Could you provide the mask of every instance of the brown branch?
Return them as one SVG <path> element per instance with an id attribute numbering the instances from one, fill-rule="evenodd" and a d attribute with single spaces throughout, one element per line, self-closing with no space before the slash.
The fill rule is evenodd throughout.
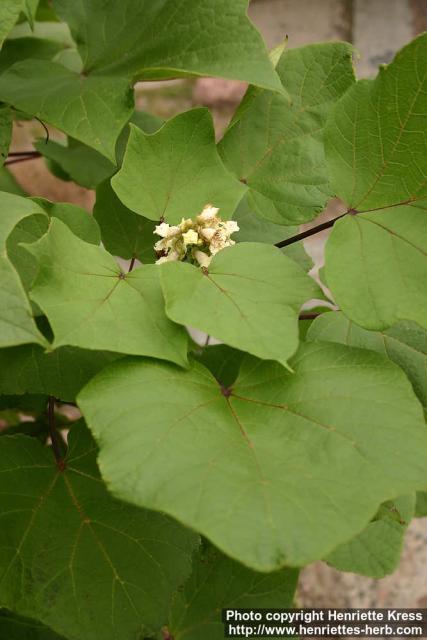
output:
<path id="1" fill-rule="evenodd" d="M 353 210 L 349 210 L 340 215 L 333 219 L 300 233 L 283 240 L 275 244 L 276 247 L 281 248 L 295 243 L 306 238 L 316 234 L 322 231 L 332 227 L 336 221 L 344 217 L 350 213 L 354 215 L 360 212 Z"/>
<path id="2" fill-rule="evenodd" d="M 11 159 L 7 159 L 4 163 L 5 166 L 13 164 L 35 159 L 41 156 L 42 155 L 38 152 L 33 152 L 35 153 L 31 153 L 31 155 L 19 156 L 21 157 L 15 157 Z"/>
<path id="3" fill-rule="evenodd" d="M 33 150 L 28 150 L 30 151 L 21 151 L 13 152 L 9 151 L 8 156 L 8 157 L 29 156 L 38 156 L 41 154 L 37 151 Z"/>
<path id="4" fill-rule="evenodd" d="M 50 436 L 52 445 L 52 449 L 54 454 L 57 466 L 60 471 L 65 471 L 65 463 L 62 455 L 60 443 L 58 433 L 56 429 L 55 410 L 55 398 L 52 396 L 48 396 L 48 406 L 47 410 L 49 427 Z"/>

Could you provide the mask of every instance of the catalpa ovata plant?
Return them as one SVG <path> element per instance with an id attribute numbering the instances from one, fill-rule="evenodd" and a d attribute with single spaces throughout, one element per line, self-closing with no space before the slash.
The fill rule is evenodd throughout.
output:
<path id="1" fill-rule="evenodd" d="M 182 0 L 134 0 L 35 0 L 1 0 L 0 11 L 0 146 L 7 165 L 43 157 L 53 174 L 94 191 L 93 215 L 78 206 L 27 195 L 4 166 L 0 194 L 0 638 L 23 639 L 29 628 L 41 640 L 218 640 L 224 637 L 221 608 L 292 608 L 300 568 L 318 559 L 340 570 L 380 579 L 396 569 L 410 519 L 427 514 L 426 340 L 427 324 L 427 34 L 419 35 L 369 82 L 355 79 L 352 45 L 336 42 L 293 48 L 281 45 L 270 54 L 246 14 L 247 0 Z M 157 115 L 134 109 L 135 82 L 187 76 L 216 76 L 247 82 L 249 89 L 217 142 L 210 110 L 196 107 L 164 121 Z M 30 117 L 56 134 L 10 152 L 12 127 Z M 302 240 L 329 228 L 320 283 L 314 280 Z M 339 216 L 319 224 L 315 219 L 335 196 L 343 205 Z M 188 335 L 189 326 L 217 339 L 222 344 L 199 346 Z"/>

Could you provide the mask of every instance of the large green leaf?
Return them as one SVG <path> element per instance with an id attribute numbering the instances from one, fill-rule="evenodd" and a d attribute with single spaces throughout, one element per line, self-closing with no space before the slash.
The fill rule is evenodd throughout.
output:
<path id="1" fill-rule="evenodd" d="M 399 564 L 405 532 L 414 514 L 415 496 L 411 494 L 382 505 L 375 517 L 360 534 L 350 541 L 339 546 L 326 558 L 327 563 L 342 571 L 347 571 L 379 579 L 393 572 Z"/>
<path id="2" fill-rule="evenodd" d="M 357 82 L 335 106 L 329 118 L 325 133 L 327 157 L 332 184 L 337 195 L 345 201 L 349 209 L 363 212 L 353 218 L 348 216 L 335 225 L 326 251 L 326 274 L 329 286 L 338 304 L 349 318 L 367 329 L 386 329 L 401 320 L 414 320 L 426 327 L 427 309 L 427 221 L 425 209 L 427 205 L 427 34 L 423 34 L 402 49 L 391 64 L 381 68 L 376 80 Z"/>
<path id="3" fill-rule="evenodd" d="M 227 167 L 250 187 L 249 201 L 258 215 L 279 224 L 292 225 L 312 219 L 323 209 L 329 196 L 333 193 L 329 183 L 322 136 L 327 116 L 337 99 L 347 90 L 354 80 L 351 45 L 342 43 L 326 43 L 284 51 L 276 67 L 279 77 L 291 96 L 291 101 L 271 91 L 261 91 L 253 87 L 249 89 L 230 126 L 219 145 L 219 151 Z"/>
<path id="4" fill-rule="evenodd" d="M 176 592 L 171 610 L 168 627 L 174 640 L 224 640 L 224 625 L 221 614 L 222 608 L 292 608 L 298 573 L 295 569 L 286 569 L 268 574 L 257 573 L 228 558 L 210 546 L 203 546 L 193 562 L 193 572 L 183 588 Z"/>
<path id="5" fill-rule="evenodd" d="M 305 344 L 291 363 L 295 373 L 289 373 L 280 364 L 248 358 L 232 388 L 221 388 L 208 371 L 198 363 L 185 371 L 168 364 L 136 359 L 123 359 L 105 368 L 79 394 L 78 403 L 101 447 L 99 460 L 102 475 L 115 495 L 137 504 L 165 512 L 207 536 L 222 551 L 257 570 L 269 571 L 284 565 L 299 566 L 324 556 L 363 529 L 375 514 L 381 502 L 427 487 L 427 430 L 420 406 L 403 371 L 376 353 L 331 343 Z"/>
<path id="6" fill-rule="evenodd" d="M 427 332 L 413 323 L 400 323 L 385 332 L 372 332 L 364 330 L 350 321 L 340 312 L 323 313 L 315 320 L 308 331 L 307 339 L 337 342 L 350 346 L 374 350 L 389 358 L 403 369 L 412 383 L 414 390 L 422 404 L 427 408 Z"/>
<path id="7" fill-rule="evenodd" d="M 157 133 L 149 135 L 142 132 L 139 128 L 132 126 L 121 170 L 112 178 L 112 185 L 120 200 L 130 209 L 152 220 L 158 220 L 162 217 L 172 224 L 180 222 L 182 218 L 192 217 L 199 213 L 208 202 L 220 208 L 220 212 L 224 219 L 230 218 L 245 189 L 224 167 L 217 153 L 212 118 L 207 109 L 194 109 L 178 115 L 167 122 Z"/>
<path id="8" fill-rule="evenodd" d="M 164 516 L 125 505 L 113 499 L 100 480 L 96 464 L 96 448 L 86 429 L 81 426 L 72 426 L 65 471 L 59 470 L 49 449 L 32 438 L 21 436 L 0 438 L 2 487 L 1 500 L 2 524 L 0 531 L 0 598 L 2 605 L 19 614 L 35 618 L 71 640 L 134 640 L 144 627 L 154 631 L 161 626 L 166 616 L 172 594 L 189 572 L 195 536 L 175 524 Z"/>
<path id="9" fill-rule="evenodd" d="M 375 330 L 385 329 L 402 320 L 414 321 L 427 329 L 427 215 L 425 210 L 419 207 L 404 206 L 351 216 L 346 216 L 335 224 L 326 246 L 325 261 L 325 272 L 328 286 L 331 290 L 335 301 L 349 319 L 366 329 Z"/>
<path id="10" fill-rule="evenodd" d="M 171 322 L 165 315 L 163 298 L 159 280 L 159 267 L 155 265 L 144 265 L 125 275 L 114 258 L 102 248 L 82 241 L 78 238 L 59 219 L 53 218 L 48 233 L 35 243 L 26 245 L 27 250 L 38 259 L 39 269 L 30 297 L 36 302 L 47 316 L 54 332 L 54 348 L 69 345 L 90 349 L 105 350 L 167 359 L 182 365 L 186 364 L 187 337 L 184 329 Z"/>
<path id="11" fill-rule="evenodd" d="M 24 345 L 0 350 L 0 370 L 8 373 L 0 378 L 0 394 L 16 395 L 29 393 L 51 395 L 65 402 L 74 402 L 76 395 L 85 384 L 101 369 L 117 357 L 114 353 L 102 352 L 97 352 L 71 347 L 62 347 L 53 351 L 44 351 L 39 345 Z"/>
<path id="12" fill-rule="evenodd" d="M 282 254 L 277 248 L 259 243 L 240 243 L 232 247 L 223 249 L 212 260 L 208 271 L 183 262 L 170 262 L 160 265 L 161 281 L 166 303 L 166 312 L 171 319 L 183 325 L 189 325 L 205 332 L 229 345 L 262 358 L 276 360 L 285 365 L 298 348 L 298 312 L 305 301 L 320 294 L 318 287 L 297 264 Z"/>
<path id="13" fill-rule="evenodd" d="M 135 257 L 145 263 L 152 263 L 158 258 L 153 247 L 158 236 L 154 236 L 155 223 L 128 209 L 118 198 L 112 188 L 109 179 L 98 186 L 93 214 L 101 229 L 102 241 L 106 249 L 112 254 L 127 259 Z"/>
<path id="14" fill-rule="evenodd" d="M 96 73 L 114 76 L 127 76 L 134 79 L 154 79 L 188 74 L 218 76 L 245 81 L 271 89 L 281 91 L 282 87 L 275 73 L 260 35 L 246 16 L 248 0 L 197 0 L 123 0 L 119 3 L 114 0 L 83 0 L 77 3 L 66 0 L 54 0 L 54 6 L 59 16 L 68 23 L 82 57 L 86 73 Z"/>
<path id="15" fill-rule="evenodd" d="M 113 78 L 106 76 L 84 76 L 52 61 L 30 59 L 15 63 L 0 76 L 0 99 L 55 126 L 71 136 L 91 146 L 111 161 L 115 163 L 115 143 L 121 131 L 133 112 L 133 95 L 128 80 L 121 78 Z"/>
<path id="16" fill-rule="evenodd" d="M 33 342 L 45 344 L 45 340 L 38 330 L 32 317 L 31 308 L 19 276 L 8 256 L 6 250 L 6 241 L 16 225 L 23 219 L 34 214 L 45 215 L 43 209 L 29 199 L 6 192 L 0 192 L 0 347 L 11 346 Z"/>

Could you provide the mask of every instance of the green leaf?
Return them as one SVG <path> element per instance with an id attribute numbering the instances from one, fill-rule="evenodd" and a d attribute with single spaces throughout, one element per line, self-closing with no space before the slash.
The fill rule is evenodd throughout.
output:
<path id="1" fill-rule="evenodd" d="M 157 236 L 153 236 L 155 223 L 128 209 L 118 198 L 112 188 L 109 179 L 98 186 L 93 214 L 101 230 L 102 241 L 106 249 L 112 254 L 126 259 L 137 258 L 143 263 L 153 263 L 157 258 L 153 247 Z"/>
<path id="2" fill-rule="evenodd" d="M 58 470 L 50 450 L 32 438 L 21 436 L 0 438 L 2 487 L 2 526 L 0 532 L 0 596 L 2 605 L 18 614 L 34 618 L 71 640 L 93 639 L 114 640 L 134 640 L 143 629 L 156 630 L 165 620 L 172 593 L 189 573 L 195 537 L 162 515 L 134 508 L 114 500 L 100 480 L 96 464 L 96 448 L 84 427 L 74 425 L 71 430 L 65 471 Z"/>
<path id="3" fill-rule="evenodd" d="M 12 124 L 13 120 L 11 111 L 9 107 L 2 105 L 4 106 L 0 106 L 0 164 L 2 164 L 8 155 L 9 149 L 12 133 Z"/>
<path id="4" fill-rule="evenodd" d="M 294 594 L 299 573 L 291 568 L 268 574 L 258 573 L 247 568 L 228 558 L 209 545 L 207 548 L 202 548 L 193 562 L 193 573 L 182 588 L 175 595 L 168 625 L 170 633 L 175 640 L 224 640 L 224 624 L 221 617 L 221 609 L 226 608 L 292 608 Z"/>
<path id="5" fill-rule="evenodd" d="M 232 389 L 222 389 L 207 370 L 196 362 L 186 371 L 167 364 L 135 359 L 120 360 L 104 369 L 80 393 L 77 401 L 100 446 L 101 473 L 115 495 L 141 506 L 165 512 L 206 536 L 225 553 L 256 570 L 271 571 L 284 565 L 299 566 L 326 556 L 338 545 L 360 532 L 374 516 L 381 502 L 427 487 L 427 431 L 421 408 L 403 371 L 378 354 L 330 343 L 304 344 L 291 363 L 294 373 L 287 372 L 280 364 L 248 359 Z"/>
<path id="6" fill-rule="evenodd" d="M 20 13 L 23 7 L 23 0 L 2 0 L 0 7 L 0 47 L 10 31 L 18 19 Z"/>
<path id="7" fill-rule="evenodd" d="M 64 640 L 63 636 L 58 635 L 37 621 L 17 616 L 5 610 L 0 610 L 0 637 L 10 640 Z"/>
<path id="8" fill-rule="evenodd" d="M 45 215 L 43 209 L 29 199 L 5 192 L 0 192 L 0 310 L 0 347 L 11 346 L 35 342 L 45 346 L 46 342 L 38 330 L 32 317 L 31 307 L 19 276 L 6 252 L 6 241 L 16 225 L 24 218 L 37 214 Z"/>
<path id="9" fill-rule="evenodd" d="M 426 122 L 427 66 L 427 34 L 423 34 L 402 49 L 391 64 L 381 68 L 375 80 L 357 82 L 333 108 L 325 132 L 325 141 L 330 174 L 335 193 L 348 204 L 348 208 L 363 213 L 356 216 L 347 216 L 335 225 L 326 248 L 326 277 L 335 300 L 349 318 L 366 329 L 378 330 L 387 328 L 402 320 L 412 320 L 426 327 L 427 307 L 427 265 L 425 249 L 427 245 L 427 224 L 425 212 L 427 200 L 427 129 Z"/>
<path id="10" fill-rule="evenodd" d="M 327 563 L 339 570 L 351 572 L 378 579 L 390 574 L 398 567 L 402 549 L 405 532 L 414 514 L 415 498 L 413 494 L 396 499 L 392 502 L 382 505 L 375 517 L 360 534 L 350 541 L 339 546 L 326 558 Z"/>
<path id="11" fill-rule="evenodd" d="M 40 141 L 35 144 L 35 148 L 46 158 L 58 164 L 63 172 L 68 175 L 69 179 L 89 189 L 96 188 L 98 184 L 113 174 L 117 167 L 109 160 L 92 148 L 73 139 L 69 139 L 68 146 L 55 141 L 49 140 L 47 144 L 43 141 Z"/>
<path id="12" fill-rule="evenodd" d="M 157 79 L 180 76 L 187 74 L 217 76 L 241 80 L 278 91 L 282 90 L 261 37 L 246 16 L 248 0 L 197 0 L 182 0 L 177 7 L 175 0 L 122 0 L 119 5 L 113 0 L 84 0 L 78 3 L 71 3 L 67 0 L 55 0 L 54 7 L 60 17 L 68 23 L 83 59 L 85 72 L 108 74 L 116 77 L 125 75 L 134 79 Z"/>
<path id="13" fill-rule="evenodd" d="M 427 328 L 427 218 L 426 211 L 419 207 L 405 206 L 351 216 L 346 216 L 336 223 L 326 245 L 325 258 L 325 270 L 327 282 L 335 301 L 349 319 L 366 329 L 375 330 L 387 329 L 399 321 L 408 320 Z"/>
<path id="14" fill-rule="evenodd" d="M 109 363 L 118 357 L 114 354 L 107 352 L 85 350 L 73 347 L 62 347 L 53 351 L 44 351 L 39 345 L 24 345 L 0 350 L 0 369 L 8 373 L 0 379 L 0 394 L 23 394 L 27 393 L 51 395 L 65 402 L 74 402 L 77 394 L 84 385 L 100 370 Z"/>
<path id="15" fill-rule="evenodd" d="M 64 49 L 64 45 L 58 42 L 46 39 L 29 37 L 24 37 L 5 41 L 0 53 L 0 73 L 2 73 L 16 62 L 24 60 L 28 58 L 44 60 L 51 60 L 56 54 Z"/>
<path id="16" fill-rule="evenodd" d="M 227 167 L 250 188 L 248 199 L 257 215 L 281 225 L 295 225 L 312 219 L 324 208 L 328 198 L 333 194 L 329 182 L 322 137 L 327 116 L 334 104 L 354 81 L 352 62 L 352 46 L 344 43 L 325 43 L 284 51 L 276 67 L 278 75 L 291 97 L 291 101 L 273 92 L 260 90 L 250 87 L 219 146 L 220 153 Z"/>
<path id="17" fill-rule="evenodd" d="M 352 208 L 362 210 L 387 207 L 405 201 L 414 201 L 427 197 L 427 143 L 425 119 L 427 115 L 426 104 L 427 80 L 426 66 L 427 50 L 427 34 L 423 34 L 401 50 L 390 65 L 380 67 L 377 79 L 358 81 L 334 107 L 325 131 L 325 142 L 331 181 L 335 192 Z"/>
<path id="18" fill-rule="evenodd" d="M 404 322 L 398 324 L 385 332 L 372 332 L 364 330 L 350 321 L 340 312 L 323 313 L 312 324 L 308 332 L 308 340 L 332 341 L 355 347 L 370 349 L 384 355 L 401 367 L 407 375 L 421 403 L 427 408 L 427 332 L 414 323 Z"/>
<path id="19" fill-rule="evenodd" d="M 427 517 L 427 492 L 417 492 L 416 496 L 416 500 L 415 517 Z"/>
<path id="20" fill-rule="evenodd" d="M 297 226 L 287 226 L 285 229 L 282 225 L 278 225 L 256 215 L 249 204 L 247 195 L 241 201 L 233 215 L 233 219 L 238 223 L 240 230 L 232 236 L 236 242 L 262 242 L 268 244 L 275 244 L 280 241 L 297 234 L 299 230 Z M 307 272 L 312 268 L 313 264 L 312 260 L 305 251 L 303 243 L 299 242 L 288 246 L 281 249 L 284 254 L 292 259 L 296 262 Z"/>
<path id="21" fill-rule="evenodd" d="M 69 135 L 91 146 L 111 161 L 115 163 L 115 143 L 121 131 L 133 112 L 133 96 L 128 80 L 120 78 L 111 78 L 107 76 L 94 76 L 86 77 L 70 70 L 55 62 L 43 60 L 26 60 L 13 64 L 0 78 L 0 99 L 60 129 Z"/>
<path id="22" fill-rule="evenodd" d="M 318 295 L 318 288 L 314 281 L 306 275 L 300 267 L 282 254 L 277 248 L 258 243 L 240 243 L 235 246 L 223 249 L 212 259 L 208 272 L 187 263 L 171 262 L 160 265 L 161 281 L 166 303 L 166 313 L 174 321 L 201 330 L 233 347 L 265 359 L 276 360 L 286 366 L 288 360 L 295 352 L 298 346 L 298 315 L 300 308 L 305 301 Z"/>
<path id="23" fill-rule="evenodd" d="M 39 269 L 30 297 L 36 302 L 47 316 L 55 336 L 53 348 L 68 345 L 97 350 L 106 350 L 168 359 L 181 365 L 186 365 L 187 336 L 185 330 L 172 323 L 165 315 L 163 298 L 159 281 L 159 267 L 155 265 L 145 265 L 128 274 L 124 274 L 112 256 L 102 248 L 86 243 L 79 239 L 58 219 L 53 218 L 48 233 L 36 243 L 26 245 L 27 250 L 38 259 Z"/>
<path id="24" fill-rule="evenodd" d="M 113 178 L 111 183 L 120 200 L 130 209 L 152 220 L 158 220 L 162 217 L 172 224 L 180 222 L 181 218 L 195 217 L 208 202 L 220 208 L 224 219 L 230 218 L 245 189 L 224 167 L 216 151 L 215 136 L 211 114 L 207 109 L 194 109 L 178 115 L 170 120 L 155 134 L 147 135 L 137 127 L 132 126 L 121 170 Z"/>

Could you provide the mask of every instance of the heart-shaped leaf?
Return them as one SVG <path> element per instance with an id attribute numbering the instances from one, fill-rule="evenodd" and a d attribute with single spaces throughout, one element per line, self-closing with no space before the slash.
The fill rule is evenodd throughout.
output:
<path id="1" fill-rule="evenodd" d="M 176 322 L 199 329 L 236 348 L 262 358 L 276 360 L 285 365 L 298 348 L 298 315 L 300 308 L 305 301 L 321 294 L 315 282 L 295 263 L 274 247 L 258 243 L 240 243 L 232 247 L 226 248 L 213 257 L 208 270 L 203 270 L 187 263 L 169 262 L 161 265 L 161 281 L 165 298 L 167 315 Z"/>
<path id="2" fill-rule="evenodd" d="M 232 388 L 221 387 L 204 367 L 197 363 L 186 371 L 168 364 L 136 359 L 119 360 L 100 372 L 79 394 L 78 403 L 101 447 L 99 460 L 102 475 L 115 495 L 136 504 L 165 512 L 204 534 L 224 552 L 256 570 L 270 571 L 285 565 L 298 566 L 325 556 L 337 546 L 363 530 L 383 501 L 427 487 L 427 431 L 422 410 L 403 371 L 378 354 L 331 343 L 306 343 L 291 362 L 295 373 L 289 373 L 280 364 L 248 358 Z"/>
<path id="3" fill-rule="evenodd" d="M 169 359 L 181 365 L 186 365 L 187 336 L 185 330 L 171 322 L 165 315 L 163 298 L 159 280 L 159 267 L 155 265 L 144 265 L 125 275 L 111 255 L 102 248 L 84 242 L 78 238 L 58 219 L 53 218 L 48 233 L 36 243 L 24 246 L 38 259 L 39 271 L 31 292 L 31 297 L 47 315 L 55 336 L 53 348 L 69 345 L 90 349 L 104 350 Z"/>
<path id="4" fill-rule="evenodd" d="M 351 85 L 354 81 L 352 62 L 352 47 L 344 43 L 325 43 L 284 51 L 277 65 L 276 69 L 283 85 L 290 94 L 290 100 L 274 92 L 250 88 L 238 109 L 231 124 L 219 145 L 219 151 L 227 167 L 250 188 L 248 198 L 255 212 L 260 216 L 282 225 L 293 225 L 313 219 L 325 206 L 327 199 L 332 195 L 324 152 L 323 131 L 327 117 L 334 104 Z"/>
<path id="5" fill-rule="evenodd" d="M 67 0 L 54 0 L 54 6 L 59 16 L 68 23 L 83 60 L 85 73 L 128 77 L 134 79 L 158 79 L 193 74 L 225 77 L 244 81 L 279 91 L 283 90 L 271 63 L 261 37 L 246 16 L 248 0 L 206 0 L 181 0 L 177 6 L 176 0 L 122 0 L 119 4 L 114 0 L 82 0 L 77 3 L 71 3 Z"/>
<path id="6" fill-rule="evenodd" d="M 113 178 L 111 183 L 120 200 L 130 209 L 152 220 L 163 218 L 173 224 L 180 222 L 182 218 L 195 217 L 208 202 L 220 208 L 224 219 L 230 218 L 246 188 L 226 170 L 216 150 L 214 129 L 211 115 L 207 109 L 192 109 L 171 119 L 156 133 L 149 135 L 132 126 L 121 170 Z"/>

